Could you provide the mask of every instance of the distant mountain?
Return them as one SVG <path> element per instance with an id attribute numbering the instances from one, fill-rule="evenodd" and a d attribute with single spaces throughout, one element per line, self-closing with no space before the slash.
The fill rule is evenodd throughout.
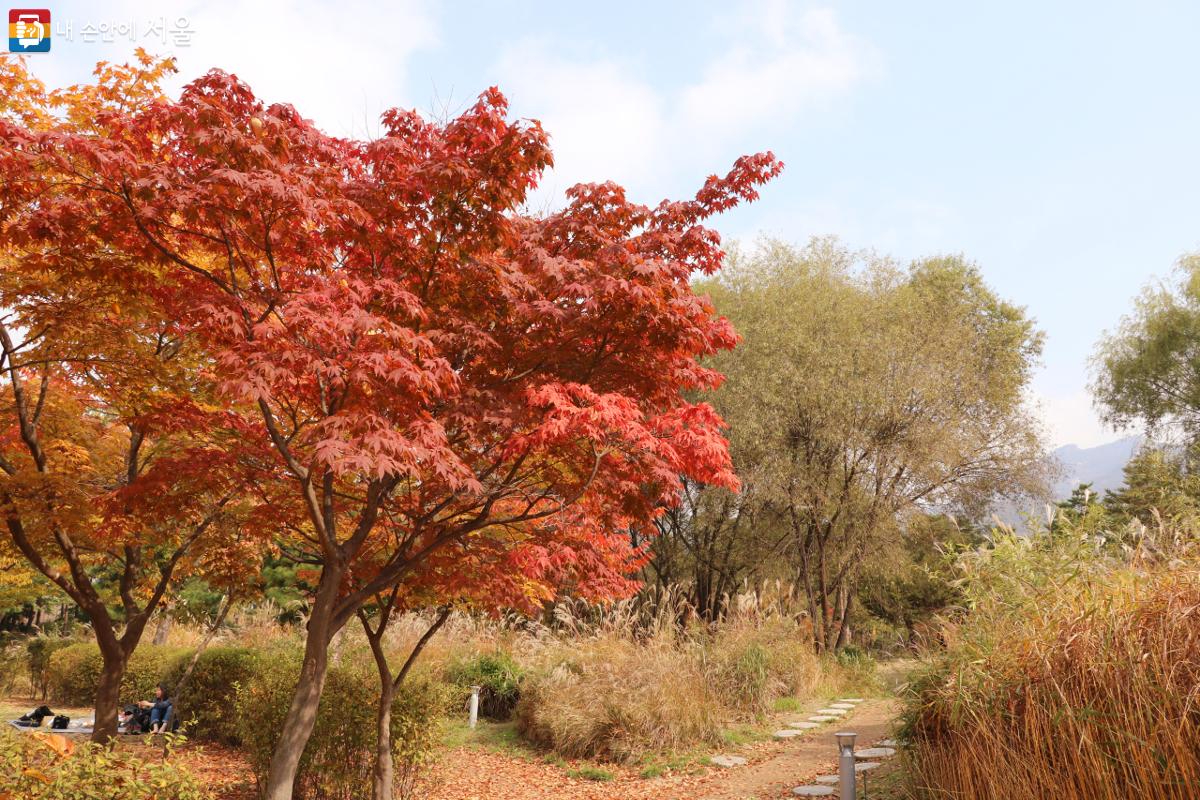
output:
<path id="1" fill-rule="evenodd" d="M 1067 499 L 1073 490 L 1082 483 L 1091 483 L 1094 491 L 1102 498 L 1106 490 L 1120 488 L 1124 481 L 1123 468 L 1142 443 L 1144 437 L 1133 435 L 1116 441 L 1088 448 L 1083 448 L 1073 444 L 1062 446 L 1052 451 L 1052 455 L 1059 463 L 1062 475 L 1052 488 L 1054 500 Z M 1013 526 L 1019 532 L 1027 532 L 1026 513 L 1042 520 L 1045 515 L 1043 503 L 1016 503 L 1009 500 L 996 504 L 991 513 L 1003 523 Z"/>
<path id="2" fill-rule="evenodd" d="M 1113 442 L 1089 448 L 1082 448 L 1073 444 L 1062 446 L 1053 451 L 1053 455 L 1061 463 L 1063 475 L 1054 487 L 1055 498 L 1062 499 L 1068 497 L 1073 489 L 1082 483 L 1091 483 L 1093 490 L 1102 496 L 1106 490 L 1122 487 L 1124 481 L 1123 468 L 1142 443 L 1144 437 L 1132 435 Z"/>

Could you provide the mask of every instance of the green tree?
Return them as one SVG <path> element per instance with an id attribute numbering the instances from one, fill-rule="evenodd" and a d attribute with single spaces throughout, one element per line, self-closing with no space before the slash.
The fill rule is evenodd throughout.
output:
<path id="1" fill-rule="evenodd" d="M 744 338 L 737 350 L 716 356 L 710 364 L 728 379 L 710 399 L 730 425 L 731 454 L 743 486 L 740 498 L 697 503 L 686 523 L 693 534 L 707 524 L 742 540 L 724 544 L 731 554 L 776 553 L 776 569 L 786 565 L 806 592 L 817 648 L 832 648 L 846 640 L 855 583 L 867 555 L 895 534 L 904 515 L 928 509 L 962 509 L 975 516 L 999 497 L 1043 493 L 1046 471 L 1038 429 L 1021 396 L 1040 353 L 1042 338 L 1022 310 L 999 299 L 983 282 L 977 269 L 958 257 L 924 259 L 904 269 L 890 260 L 850 251 L 832 239 L 818 239 L 801 249 L 770 241 L 749 255 L 735 255 L 721 277 L 700 284 Z M 711 568 L 701 551 L 690 549 L 691 567 L 698 573 Z M 751 529 L 737 523 L 751 513 L 757 519 Z M 661 548 L 677 546 L 680 536 L 668 536 Z"/>
<path id="2" fill-rule="evenodd" d="M 1141 422 L 1152 432 L 1165 432 L 1178 427 L 1191 442 L 1200 438 L 1200 316 L 1200 254 L 1191 254 L 1180 259 L 1175 283 L 1149 285 L 1136 301 L 1133 312 L 1122 319 L 1116 331 L 1106 334 L 1099 344 L 1094 359 L 1093 393 L 1106 421 L 1118 427 L 1129 427 Z"/>

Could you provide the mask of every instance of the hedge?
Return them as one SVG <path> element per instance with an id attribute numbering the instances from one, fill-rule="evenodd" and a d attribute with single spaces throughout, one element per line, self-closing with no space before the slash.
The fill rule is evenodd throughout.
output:
<path id="1" fill-rule="evenodd" d="M 48 699 L 50 703 L 69 706 L 90 706 L 94 703 L 96 690 L 102 670 L 102 658 L 96 643 L 77 643 L 58 650 L 51 655 L 48 671 Z M 151 698 L 157 685 L 190 656 L 190 651 L 178 648 L 142 645 L 135 651 L 128 664 L 121 685 L 120 699 L 122 703 Z"/>

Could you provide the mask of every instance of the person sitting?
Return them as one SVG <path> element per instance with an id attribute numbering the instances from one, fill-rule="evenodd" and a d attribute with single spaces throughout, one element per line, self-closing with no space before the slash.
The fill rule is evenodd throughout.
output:
<path id="1" fill-rule="evenodd" d="M 169 720 L 172 702 L 166 689 L 161 683 L 156 688 L 154 701 L 139 701 L 138 705 L 142 708 L 150 710 L 150 733 L 162 733 Z"/>

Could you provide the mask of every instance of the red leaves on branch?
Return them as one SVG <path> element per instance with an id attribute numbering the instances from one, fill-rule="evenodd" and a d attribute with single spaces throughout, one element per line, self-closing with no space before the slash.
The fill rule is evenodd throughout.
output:
<path id="1" fill-rule="evenodd" d="M 204 353 L 196 373 L 214 381 L 244 435 L 227 441 L 229 455 L 253 476 L 260 520 L 285 545 L 334 569 L 342 599 L 335 617 L 400 580 L 426 596 L 457 596 L 490 606 L 540 603 L 564 585 L 595 598 L 625 594 L 634 588 L 626 577 L 643 555 L 631 548 L 628 529 L 643 527 L 678 491 L 680 476 L 735 487 L 721 422 L 710 407 L 685 400 L 684 392 L 717 386 L 721 378 L 697 360 L 735 345 L 736 333 L 690 285 L 691 275 L 720 268 L 720 238 L 703 220 L 748 199 L 782 167 L 770 153 L 740 158 L 726 177 L 710 177 L 694 199 L 650 207 L 631 203 L 614 183 L 575 186 L 565 209 L 540 219 L 520 209 L 553 156 L 537 122 L 509 120 L 505 97 L 492 88 L 459 117 L 441 125 L 399 109 L 383 114 L 383 136 L 360 142 L 327 136 L 288 105 L 265 105 L 237 77 L 215 70 L 188 85 L 176 102 L 147 92 L 77 103 L 77 113 L 38 128 L 11 118 L 0 127 L 1 167 L 35 194 L 57 181 L 48 201 L 14 206 L 5 232 L 51 274 L 85 273 L 136 288 L 158 316 Z M 156 64 L 109 75 L 114 85 L 155 78 Z"/>

